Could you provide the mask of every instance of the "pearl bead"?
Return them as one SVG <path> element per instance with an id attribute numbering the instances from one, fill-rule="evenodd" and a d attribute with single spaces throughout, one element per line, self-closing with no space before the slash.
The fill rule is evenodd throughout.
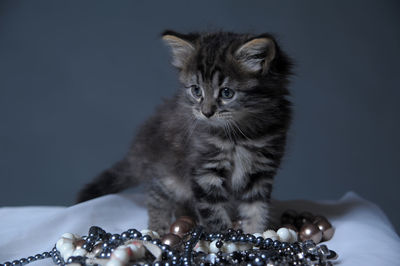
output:
<path id="1" fill-rule="evenodd" d="M 314 221 L 314 216 L 309 212 L 302 212 L 295 220 L 295 226 L 300 229 L 302 226 L 308 223 L 312 223 L 313 219 Z"/>
<path id="2" fill-rule="evenodd" d="M 278 236 L 276 232 L 272 230 L 268 230 L 264 232 L 263 235 L 263 236 L 265 239 L 270 238 L 273 240 L 278 240 L 279 237 Z"/>
<path id="3" fill-rule="evenodd" d="M 241 243 L 237 245 L 238 249 L 238 250 L 243 251 L 245 251 L 251 249 L 251 245 L 243 243 Z"/>
<path id="4" fill-rule="evenodd" d="M 298 233 L 295 231 L 291 229 L 288 229 L 291 236 L 290 241 L 290 243 L 293 243 L 298 241 Z"/>
<path id="5" fill-rule="evenodd" d="M 95 245 L 92 250 L 92 253 L 96 256 L 102 251 L 102 247 L 103 243 L 99 243 Z"/>
<path id="6" fill-rule="evenodd" d="M 62 248 L 60 247 L 66 243 L 71 243 L 72 246 L 73 240 L 69 238 L 65 238 L 63 237 L 59 239 L 56 244 L 56 248 L 59 250 Z"/>
<path id="7" fill-rule="evenodd" d="M 286 228 L 281 228 L 276 232 L 278 236 L 280 241 L 283 242 L 290 242 L 291 238 L 291 235 L 288 229 Z"/>
<path id="8" fill-rule="evenodd" d="M 130 258 L 129 254 L 130 248 L 129 248 L 126 246 L 120 246 L 112 253 L 112 257 L 110 258 L 114 258 L 113 257 L 124 263 L 128 262 Z"/>
<path id="9" fill-rule="evenodd" d="M 322 239 L 323 241 L 327 241 L 331 239 L 333 237 L 334 233 L 334 229 L 330 223 L 325 217 L 321 216 L 316 216 L 313 223 L 318 227 L 321 232 L 322 230 Z"/>
<path id="10" fill-rule="evenodd" d="M 167 233 L 169 234 L 164 235 L 161 241 L 163 244 L 168 245 L 172 247 L 174 247 L 179 244 L 180 244 L 181 240 L 181 238 L 177 235 L 171 233 Z"/>
<path id="11" fill-rule="evenodd" d="M 192 229 L 191 225 L 190 224 L 186 222 L 181 220 L 177 220 L 171 225 L 170 229 L 170 233 L 177 235 L 180 237 L 182 237 Z"/>
<path id="12" fill-rule="evenodd" d="M 88 252 L 84 249 L 81 248 L 79 249 L 74 250 L 72 255 L 75 256 L 85 256 L 87 253 Z"/>
<path id="13" fill-rule="evenodd" d="M 196 226 L 196 222 L 195 221 L 192 217 L 188 216 L 182 216 L 177 219 L 185 222 L 189 224 L 190 224 L 190 225 L 192 228 Z"/>
<path id="14" fill-rule="evenodd" d="M 229 243 L 225 243 L 222 248 L 222 250 L 226 253 L 231 253 L 237 250 L 238 248 L 236 244 L 231 242 L 227 242 Z"/>
<path id="15" fill-rule="evenodd" d="M 85 244 L 86 241 L 82 239 L 80 239 L 76 241 L 75 240 L 74 244 L 77 249 L 81 249 L 83 244 Z"/>
<path id="16" fill-rule="evenodd" d="M 145 229 L 143 230 L 140 231 L 140 232 L 144 237 L 144 235 L 148 235 L 152 238 L 158 238 L 156 239 L 160 238 L 159 234 L 156 232 L 151 230 Z"/>
<path id="17" fill-rule="evenodd" d="M 114 259 L 110 259 L 106 264 L 106 266 L 123 266 L 126 264 L 118 260 Z"/>
<path id="18" fill-rule="evenodd" d="M 137 241 L 131 241 L 127 246 L 131 249 L 132 253 L 132 257 L 135 259 L 140 259 L 144 257 L 145 255 L 145 249 L 142 243 L 141 243 Z"/>
<path id="19" fill-rule="evenodd" d="M 70 239 L 73 240 L 77 237 L 73 234 L 69 233 L 65 233 L 61 236 L 64 238 Z"/>
<path id="20" fill-rule="evenodd" d="M 251 234 L 256 238 L 258 237 L 262 237 L 262 234 L 260 233 L 255 233 Z"/>
<path id="21" fill-rule="evenodd" d="M 72 242 L 67 242 L 63 243 L 60 247 L 59 251 L 61 252 L 59 253 L 64 253 L 65 251 L 72 250 L 72 251 L 74 250 L 74 246 L 73 246 Z"/>
<path id="22" fill-rule="evenodd" d="M 194 249 L 196 252 L 200 252 L 209 253 L 209 249 L 208 245 L 206 241 L 200 240 L 202 241 L 200 241 L 195 245 Z"/>
<path id="23" fill-rule="evenodd" d="M 296 232 L 298 232 L 298 231 L 297 227 L 292 224 L 285 224 L 283 225 L 282 226 L 282 227 L 290 229 Z"/>
<path id="24" fill-rule="evenodd" d="M 220 240 L 215 240 L 211 242 L 209 246 L 209 251 L 213 253 L 217 253 L 219 250 L 219 249 L 216 245 L 216 243 Z"/>
<path id="25" fill-rule="evenodd" d="M 299 232 L 299 236 L 301 240 L 301 241 L 312 240 L 317 244 L 321 241 L 322 237 L 322 233 L 316 225 L 310 223 L 306 223 L 308 224 L 303 225 Z"/>

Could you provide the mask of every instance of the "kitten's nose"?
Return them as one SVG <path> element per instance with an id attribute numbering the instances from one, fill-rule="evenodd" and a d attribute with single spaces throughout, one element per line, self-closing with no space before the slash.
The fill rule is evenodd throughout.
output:
<path id="1" fill-rule="evenodd" d="M 214 111 L 210 110 L 206 111 L 202 111 L 202 114 L 208 118 L 212 116 L 214 113 Z"/>
<path id="2" fill-rule="evenodd" d="M 206 106 L 203 106 L 201 110 L 202 114 L 208 118 L 212 116 L 215 112 L 216 107 L 213 105 L 209 106 L 205 105 Z"/>

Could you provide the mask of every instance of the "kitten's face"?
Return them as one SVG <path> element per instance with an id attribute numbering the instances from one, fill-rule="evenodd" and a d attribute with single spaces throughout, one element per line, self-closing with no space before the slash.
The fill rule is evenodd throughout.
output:
<path id="1" fill-rule="evenodd" d="M 185 103 L 189 108 L 195 119 L 214 127 L 222 127 L 229 130 L 237 127 L 244 122 L 248 124 L 255 117 L 264 116 L 271 104 L 272 87 L 268 83 L 270 69 L 274 69 L 277 52 L 277 47 L 275 42 L 269 34 L 257 36 L 230 33 L 198 34 L 184 35 L 172 32 L 167 32 L 163 35 L 163 39 L 172 49 L 173 59 L 172 64 L 179 69 L 180 80 L 184 87 Z M 282 73 L 284 78 L 289 73 Z"/>
<path id="2" fill-rule="evenodd" d="M 250 78 L 239 80 L 227 75 L 221 71 L 217 71 L 208 79 L 204 78 L 205 75 L 198 69 L 193 71 L 181 72 L 180 79 L 185 88 L 186 99 L 191 108 L 191 111 L 195 118 L 211 125 L 211 126 L 224 127 L 236 126 L 235 124 L 239 123 L 254 111 L 255 106 L 247 106 L 252 95 L 247 91 L 257 85 L 257 80 Z"/>

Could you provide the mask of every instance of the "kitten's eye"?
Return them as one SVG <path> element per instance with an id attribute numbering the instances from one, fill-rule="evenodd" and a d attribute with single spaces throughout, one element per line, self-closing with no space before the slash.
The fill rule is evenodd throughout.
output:
<path id="1" fill-rule="evenodd" d="M 235 94 L 234 90 L 233 90 L 229 88 L 225 87 L 223 88 L 222 88 L 220 92 L 220 96 L 224 99 L 231 99 L 234 95 Z"/>
<path id="2" fill-rule="evenodd" d="M 191 91 L 192 95 L 196 98 L 200 98 L 202 95 L 202 91 L 199 86 L 195 85 L 192 85 L 191 87 Z"/>

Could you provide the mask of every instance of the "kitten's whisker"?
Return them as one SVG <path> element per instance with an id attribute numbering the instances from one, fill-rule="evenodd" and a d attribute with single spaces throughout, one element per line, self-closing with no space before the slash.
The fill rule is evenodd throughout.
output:
<path id="1" fill-rule="evenodd" d="M 244 134 L 244 133 L 240 128 L 237 122 L 233 120 L 232 121 L 232 125 L 237 128 L 237 129 L 247 140 L 251 140 L 248 136 Z"/>
<path id="2" fill-rule="evenodd" d="M 189 126 L 185 132 L 184 134 L 185 138 L 184 145 L 186 145 L 190 140 L 198 124 L 198 122 L 196 118 L 192 118 L 190 121 Z"/>
<path id="3" fill-rule="evenodd" d="M 231 142 L 235 142 L 234 141 L 230 133 L 230 131 L 228 127 L 229 124 L 228 123 L 224 123 L 223 125 L 226 136 L 227 135 Z"/>

